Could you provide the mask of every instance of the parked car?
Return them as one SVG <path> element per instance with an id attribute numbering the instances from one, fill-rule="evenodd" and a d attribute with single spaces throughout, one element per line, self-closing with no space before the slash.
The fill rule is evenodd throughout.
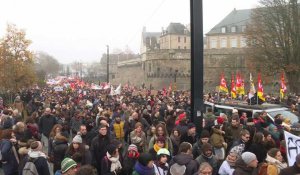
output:
<path id="1" fill-rule="evenodd" d="M 212 108 L 215 114 L 218 115 L 221 113 L 225 113 L 226 115 L 231 116 L 232 115 L 232 111 L 233 109 L 237 109 L 240 117 L 244 111 L 245 112 L 246 112 L 248 117 L 253 117 L 255 113 L 261 113 L 262 111 L 266 111 L 269 118 L 273 123 L 274 121 L 274 117 L 278 114 L 282 114 L 285 118 L 289 118 L 292 124 L 300 122 L 299 121 L 299 117 L 290 111 L 289 108 L 280 106 L 281 105 L 271 104 L 266 103 L 259 105 L 249 105 L 244 103 L 238 102 L 216 103 L 206 102 L 204 103 L 205 113 L 209 107 Z"/>

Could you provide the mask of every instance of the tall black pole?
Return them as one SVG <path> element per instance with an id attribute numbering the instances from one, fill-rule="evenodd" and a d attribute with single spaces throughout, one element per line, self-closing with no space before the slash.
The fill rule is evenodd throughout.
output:
<path id="1" fill-rule="evenodd" d="M 105 45 L 107 46 L 107 83 L 109 83 L 109 45 Z"/>
<path id="2" fill-rule="evenodd" d="M 203 62 L 204 58 L 203 53 L 203 15 L 202 0 L 190 0 L 190 10 L 191 32 L 191 105 L 192 109 L 191 118 L 192 122 L 195 123 L 198 133 L 202 131 L 203 107 Z"/>

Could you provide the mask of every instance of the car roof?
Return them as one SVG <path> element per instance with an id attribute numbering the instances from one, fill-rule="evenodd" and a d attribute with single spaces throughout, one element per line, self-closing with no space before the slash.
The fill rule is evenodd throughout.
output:
<path id="1" fill-rule="evenodd" d="M 214 106 L 223 108 L 227 109 L 231 109 L 235 108 L 237 109 L 254 110 L 258 110 L 273 111 L 282 110 L 286 110 L 289 108 L 283 107 L 281 105 L 266 103 L 264 103 L 260 105 L 250 105 L 243 103 L 239 102 L 221 103 L 213 103 L 207 102 L 206 104 L 210 105 L 214 105 Z"/>

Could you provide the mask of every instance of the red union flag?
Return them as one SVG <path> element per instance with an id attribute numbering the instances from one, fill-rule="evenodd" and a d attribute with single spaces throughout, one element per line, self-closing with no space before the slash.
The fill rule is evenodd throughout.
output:
<path id="1" fill-rule="evenodd" d="M 220 86 L 219 87 L 220 91 L 222 91 L 228 93 L 228 90 L 226 82 L 224 76 L 223 72 L 221 76 Z"/>
<path id="2" fill-rule="evenodd" d="M 284 95 L 287 89 L 284 78 L 284 73 L 282 72 L 281 76 L 280 91 L 280 97 L 281 99 L 284 98 Z"/>
<path id="3" fill-rule="evenodd" d="M 236 90 L 234 76 L 232 73 L 231 82 L 231 98 L 236 98 Z"/>
<path id="4" fill-rule="evenodd" d="M 258 75 L 258 87 L 257 94 L 258 98 L 259 98 L 264 101 L 265 101 L 264 92 L 263 93 L 264 90 L 263 89 L 261 77 L 260 72 Z"/>

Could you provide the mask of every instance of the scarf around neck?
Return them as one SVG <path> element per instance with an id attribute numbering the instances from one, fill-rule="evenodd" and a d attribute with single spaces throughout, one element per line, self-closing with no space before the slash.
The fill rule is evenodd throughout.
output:
<path id="1" fill-rule="evenodd" d="M 29 157 L 33 158 L 44 157 L 46 159 L 47 159 L 47 155 L 44 153 L 40 151 L 34 151 L 31 149 L 29 149 L 28 153 Z"/>
<path id="2" fill-rule="evenodd" d="M 267 154 L 266 162 L 267 160 L 267 162 L 276 166 L 278 170 L 279 173 L 280 171 L 281 170 L 285 168 L 287 168 L 287 164 L 285 163 L 283 163 Z"/>
<path id="3" fill-rule="evenodd" d="M 154 168 L 150 168 L 146 166 L 144 166 L 138 162 L 135 164 L 134 170 L 135 169 L 139 174 L 144 175 L 154 175 Z"/>
<path id="4" fill-rule="evenodd" d="M 161 149 L 161 147 L 160 147 L 156 144 L 154 144 L 153 147 L 156 153 L 160 150 L 158 149 Z"/>
<path id="5" fill-rule="evenodd" d="M 116 157 L 112 157 L 107 151 L 106 155 L 107 157 L 111 162 L 111 166 L 110 171 L 113 172 L 117 170 L 123 169 L 122 168 L 122 166 L 119 160 L 119 155 Z"/>

